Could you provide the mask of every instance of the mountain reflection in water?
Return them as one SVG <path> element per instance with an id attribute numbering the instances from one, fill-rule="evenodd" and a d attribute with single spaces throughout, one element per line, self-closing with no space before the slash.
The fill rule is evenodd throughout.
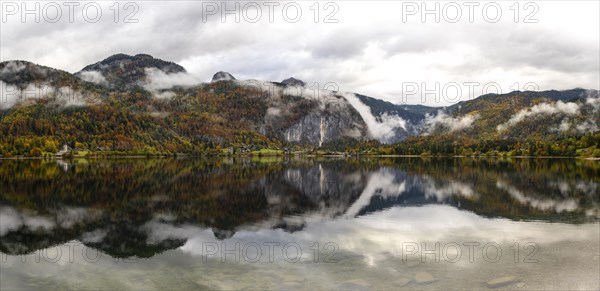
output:
<path id="1" fill-rule="evenodd" d="M 184 246 L 190 237 L 185 231 L 171 231 L 171 235 L 160 233 L 160 229 L 187 229 L 206 230 L 218 240 L 229 238 L 239 231 L 258 231 L 262 229 L 280 229 L 289 233 L 301 231 L 312 224 L 338 219 L 398 214 L 404 208 L 442 204 L 453 209 L 471 212 L 478 217 L 501 218 L 517 221 L 541 221 L 580 224 L 598 221 L 600 167 L 597 162 L 576 160 L 529 159 L 502 160 L 494 159 L 431 159 L 409 158 L 335 159 L 223 159 L 207 160 L 185 159 L 121 160 L 76 160 L 72 161 L 32 160 L 0 160 L 0 251 L 11 255 L 24 254 L 75 240 L 115 257 L 151 257 L 166 250 Z"/>

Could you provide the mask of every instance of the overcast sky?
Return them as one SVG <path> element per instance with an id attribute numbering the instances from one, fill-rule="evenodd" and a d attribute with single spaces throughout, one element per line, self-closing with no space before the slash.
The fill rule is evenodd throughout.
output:
<path id="1" fill-rule="evenodd" d="M 2 61 L 20 59 L 73 72 L 116 53 L 138 54 L 145 53 L 178 63 L 201 80 L 209 81 L 216 71 L 228 71 L 239 79 L 258 79 L 280 81 L 291 76 L 322 86 L 330 82 L 337 84 L 339 90 L 356 92 L 398 103 L 445 104 L 470 98 L 470 87 L 479 95 L 484 87 L 490 92 L 495 92 L 497 83 L 503 92 L 524 88 L 527 83 L 530 89 L 600 88 L 600 1 L 561 1 L 519 2 L 518 8 L 514 1 L 482 2 L 426 2 L 426 7 L 419 6 L 424 2 L 369 1 L 320 2 L 317 8 L 314 1 L 282 2 L 227 2 L 227 8 L 232 9 L 239 3 L 239 23 L 234 14 L 228 15 L 223 23 L 221 2 L 161 1 L 134 2 L 127 7 L 121 2 L 116 24 L 114 1 L 98 2 L 103 15 L 94 23 L 95 9 L 90 5 L 83 11 L 84 1 L 74 8 L 72 23 L 69 18 L 69 7 L 65 3 L 27 2 L 27 8 L 34 9 L 34 3 L 40 3 L 39 24 L 33 14 L 23 16 L 22 1 L 3 1 L 0 37 Z M 439 24 L 433 14 L 422 16 L 422 8 L 434 10 L 439 3 Z M 439 87 L 437 94 L 420 95 L 424 89 L 435 91 L 437 83 Z M 138 23 L 125 23 L 125 17 L 134 11 L 131 20 Z M 56 13 L 57 7 L 62 8 L 60 19 Z M 296 9 L 300 9 L 301 17 L 296 17 Z M 497 10 L 502 14 L 496 23 Z M 263 12 L 259 17 L 256 6 Z M 457 11 L 462 15 L 457 22 Z"/>

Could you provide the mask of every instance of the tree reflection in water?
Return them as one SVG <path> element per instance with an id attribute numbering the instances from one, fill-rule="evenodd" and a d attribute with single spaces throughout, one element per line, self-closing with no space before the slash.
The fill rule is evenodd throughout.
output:
<path id="1" fill-rule="evenodd" d="M 76 240 L 116 257 L 150 257 L 165 250 L 180 247 L 186 242 L 186 238 L 168 238 L 158 241 L 148 239 L 149 224 L 158 222 L 175 226 L 190 225 L 210 228 L 217 239 L 224 239 L 243 229 L 279 228 L 289 232 L 303 231 L 309 217 L 334 218 L 363 216 L 390 208 L 431 204 L 445 204 L 486 217 L 499 217 L 514 220 L 540 220 L 552 222 L 579 223 L 598 221 L 600 166 L 598 162 L 568 159 L 463 159 L 375 158 L 339 159 L 329 158 L 278 158 L 258 159 L 230 158 L 209 160 L 193 159 L 71 160 L 0 160 L 0 251 L 13 255 L 30 253 L 39 249 Z"/>

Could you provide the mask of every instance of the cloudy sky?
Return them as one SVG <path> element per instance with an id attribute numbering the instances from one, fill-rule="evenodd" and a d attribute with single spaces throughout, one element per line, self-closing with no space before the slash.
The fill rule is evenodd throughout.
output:
<path id="1" fill-rule="evenodd" d="M 490 2 L 351 1 L 333 2 L 300 1 L 294 2 L 217 2 L 163 1 L 123 2 L 75 2 L 72 14 L 67 3 L 60 2 L 35 2 L 3 1 L 0 26 L 0 60 L 25 60 L 73 72 L 116 53 L 138 54 L 145 53 L 180 64 L 200 80 L 209 81 L 216 71 L 228 71 L 239 79 L 258 79 L 279 81 L 291 76 L 322 87 L 333 82 L 339 90 L 356 92 L 398 103 L 441 105 L 467 99 L 485 92 L 539 89 L 600 88 L 600 5 L 598 1 L 553 1 L 525 2 L 504 1 Z M 26 15 L 23 8 L 36 10 L 36 3 L 40 6 L 38 11 Z M 224 14 L 225 10 L 236 10 L 236 3 L 239 7 L 236 13 Z M 433 12 L 423 15 L 425 9 Z"/>

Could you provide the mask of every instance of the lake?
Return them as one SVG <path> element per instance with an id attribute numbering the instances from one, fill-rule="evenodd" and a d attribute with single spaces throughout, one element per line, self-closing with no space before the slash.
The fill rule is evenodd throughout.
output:
<path id="1" fill-rule="evenodd" d="M 347 289 L 358 290 L 381 289 L 457 290 L 463 289 L 530 290 L 600 289 L 600 162 L 574 159 L 382 158 L 311 158 L 289 157 L 240 158 L 213 159 L 0 160 L 0 289 L 107 289 Z"/>

